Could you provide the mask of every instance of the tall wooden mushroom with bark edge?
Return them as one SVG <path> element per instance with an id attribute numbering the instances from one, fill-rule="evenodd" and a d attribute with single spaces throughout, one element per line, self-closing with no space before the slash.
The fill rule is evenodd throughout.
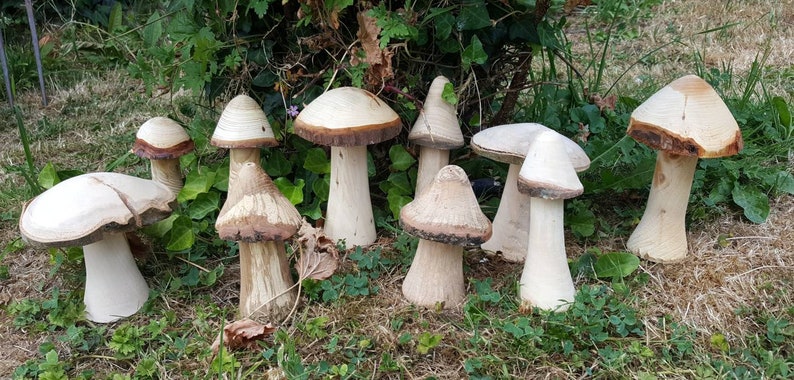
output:
<path id="1" fill-rule="evenodd" d="M 393 138 L 401 131 L 401 122 L 399 116 L 385 103 L 372 93 L 362 89 L 350 87 L 340 87 L 329 91 L 316 98 L 301 111 L 294 121 L 294 131 L 301 137 L 315 143 L 331 147 L 331 177 L 324 229 L 328 237 L 336 241 L 345 240 L 348 247 L 370 245 L 377 238 L 372 209 L 367 172 L 367 150 L 365 146 Z"/>
<path id="2" fill-rule="evenodd" d="M 409 140 L 420 146 L 416 188 L 416 194 L 420 193 L 433 179 L 438 171 L 449 163 L 449 151 L 464 146 L 464 138 L 457 119 L 455 107 L 442 98 L 442 93 L 445 85 L 451 82 L 445 77 L 437 76 L 431 84 L 425 102 L 413 127 L 408 136 Z"/>
<path id="3" fill-rule="evenodd" d="M 245 162 L 255 162 L 259 166 L 260 156 L 260 148 L 278 146 L 278 142 L 264 112 L 261 107 L 253 98 L 241 94 L 232 99 L 225 107 L 219 119 L 210 141 L 211 145 L 222 148 L 228 148 L 230 160 L 229 187 L 231 189 L 236 176 L 237 169 Z"/>
<path id="4" fill-rule="evenodd" d="M 148 298 L 149 289 L 133 258 L 125 234 L 168 217 L 176 205 L 175 194 L 165 186 L 157 182 L 117 173 L 91 173 L 70 178 L 59 183 L 26 204 L 19 221 L 19 228 L 23 239 L 30 244 L 49 247 L 83 246 L 86 279 L 84 298 L 86 319 L 100 323 L 107 323 L 135 314 Z"/>
<path id="5" fill-rule="evenodd" d="M 529 147 L 518 177 L 518 190 L 530 196 L 530 219 L 527 255 L 520 283 L 521 310 L 528 310 L 534 307 L 550 310 L 565 310 L 574 298 L 575 290 L 568 266 L 565 245 L 563 220 L 564 208 L 564 200 L 580 195 L 583 191 L 583 187 L 565 149 L 563 137 L 554 131 L 545 131 L 539 133 L 533 140 Z"/>
<path id="6" fill-rule="evenodd" d="M 695 75 L 688 75 L 673 81 L 653 95 L 633 111 L 627 131 L 628 135 L 658 151 L 656 166 L 647 205 L 641 220 L 627 242 L 627 249 L 651 261 L 664 263 L 682 260 L 687 255 L 687 245 L 685 225 L 686 210 L 698 158 L 714 158 L 737 154 L 743 147 L 742 133 L 730 111 L 719 96 L 709 84 Z"/>
<path id="7" fill-rule="evenodd" d="M 194 143 L 181 125 L 169 118 L 163 117 L 153 117 L 142 124 L 137 133 L 132 152 L 138 156 L 150 160 L 152 180 L 163 184 L 177 195 L 183 186 L 183 181 L 180 166 L 179 157 L 186 154 L 194 149 Z"/>
<path id="8" fill-rule="evenodd" d="M 492 231 L 490 222 L 480 209 L 466 174 L 462 168 L 454 165 L 449 165 L 442 168 L 431 183 L 417 197 L 402 208 L 400 214 L 400 222 L 405 232 L 420 238 L 412 264 L 403 282 L 402 291 L 407 300 L 417 305 L 430 307 L 442 302 L 445 308 L 457 307 L 465 298 L 465 287 L 463 273 L 463 246 L 480 244 L 490 238 Z"/>
<path id="9" fill-rule="evenodd" d="M 284 318 L 288 314 L 297 298 L 297 289 L 291 288 L 294 284 L 290 272 L 284 241 L 296 233 L 301 224 L 301 215 L 285 196 L 281 194 L 273 182 L 260 166 L 251 162 L 246 162 L 238 169 L 236 186 L 230 187 L 227 199 L 219 214 L 215 225 L 219 235 L 224 240 L 237 241 L 239 245 L 241 286 L 239 301 L 241 317 L 269 321 Z"/>
<path id="10" fill-rule="evenodd" d="M 534 123 L 517 123 L 494 126 L 479 132 L 473 136 L 470 144 L 473 151 L 477 154 L 495 161 L 509 164 L 508 172 L 499 206 L 493 221 L 494 235 L 486 242 L 482 244 L 481 248 L 487 251 L 500 252 L 505 260 L 513 262 L 523 262 L 526 257 L 530 220 L 527 216 L 530 212 L 530 196 L 519 192 L 517 185 L 519 172 L 530 144 L 538 133 L 552 130 L 540 124 Z M 572 140 L 560 135 L 565 147 L 565 151 L 570 159 L 576 171 L 581 172 L 589 168 L 590 160 L 582 148 Z"/>

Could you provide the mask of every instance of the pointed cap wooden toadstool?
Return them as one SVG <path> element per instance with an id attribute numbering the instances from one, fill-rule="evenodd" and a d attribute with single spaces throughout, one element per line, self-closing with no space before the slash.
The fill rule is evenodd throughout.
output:
<path id="1" fill-rule="evenodd" d="M 422 109 L 408 136 L 409 140 L 419 145 L 448 150 L 464 146 L 464 139 L 456 113 L 456 108 L 441 97 L 445 86 L 449 81 L 446 77 L 438 76 L 432 82 Z"/>
<path id="2" fill-rule="evenodd" d="M 125 234 L 168 217 L 176 205 L 175 194 L 165 186 L 157 182 L 117 173 L 89 173 L 70 178 L 59 183 L 30 201 L 25 207 L 19 221 L 20 232 L 25 241 L 35 245 L 51 247 L 83 246 L 86 280 L 84 298 L 86 318 L 95 322 L 106 323 L 134 314 L 148 298 L 149 289 L 132 256 Z"/>

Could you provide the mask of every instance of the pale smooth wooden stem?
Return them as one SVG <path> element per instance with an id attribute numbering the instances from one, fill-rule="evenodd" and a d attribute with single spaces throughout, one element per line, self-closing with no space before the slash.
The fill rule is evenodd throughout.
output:
<path id="1" fill-rule="evenodd" d="M 685 258 L 687 254 L 687 244 L 685 224 L 686 211 L 698 158 L 693 156 L 682 156 L 660 151 L 657 156 L 656 166 L 647 205 L 641 220 L 627 242 L 627 249 L 649 260 L 662 263 L 679 261 Z"/>
<path id="2" fill-rule="evenodd" d="M 377 238 L 369 190 L 369 180 L 367 174 L 367 153 L 366 146 L 357 146 L 353 147 L 331 147 L 331 175 L 326 217 L 324 229 L 328 237 L 336 241 L 345 240 L 347 247 L 360 246 L 365 246 L 373 243 Z"/>
<path id="3" fill-rule="evenodd" d="M 417 195 L 432 182 L 439 170 L 449 163 L 449 150 L 444 150 L 436 149 L 424 146 L 420 146 L 419 160 L 418 165 L 416 189 L 415 194 Z"/>
<path id="4" fill-rule="evenodd" d="M 84 259 L 86 271 L 86 282 L 84 296 L 86 318 L 92 321 L 100 323 L 108 323 L 136 313 L 147 300 L 149 293 L 149 288 L 134 260 L 124 233 L 110 233 L 105 235 L 105 239 L 83 247 Z"/>
<path id="5" fill-rule="evenodd" d="M 494 252 L 501 251 L 505 260 L 513 262 L 523 262 L 527 254 L 527 246 L 530 221 L 530 197 L 520 192 L 517 186 L 521 165 L 510 164 L 502 196 L 493 223 L 493 235 L 489 240 L 481 245 L 482 249 Z"/>
<path id="6" fill-rule="evenodd" d="M 240 264 L 240 295 L 239 304 L 241 316 L 264 322 L 277 322 L 288 315 L 297 297 L 297 289 L 293 288 L 294 282 L 291 276 L 283 240 L 251 243 L 239 242 Z"/>
<path id="7" fill-rule="evenodd" d="M 413 262 L 404 280 L 402 287 L 403 294 L 407 300 L 416 305 L 431 307 L 443 301 L 445 308 L 454 308 L 464 301 L 466 296 L 463 272 L 463 247 L 420 239 Z"/>
<path id="8" fill-rule="evenodd" d="M 568 309 L 568 303 L 574 300 L 575 290 L 572 278 L 569 270 L 565 248 L 563 217 L 564 213 L 564 203 L 563 199 L 555 200 L 547 200 L 539 198 L 531 198 L 530 220 L 528 250 L 520 284 L 521 309 L 528 310 L 534 306 L 542 309 L 562 311 Z"/>
<path id="9" fill-rule="evenodd" d="M 234 148 L 229 150 L 230 159 L 229 188 L 233 187 L 232 183 L 236 180 L 237 173 L 242 165 L 247 162 L 253 162 L 260 166 L 260 148 Z"/>
<path id="10" fill-rule="evenodd" d="M 180 163 L 178 158 L 170 159 L 151 160 L 151 175 L 153 180 L 162 184 L 169 188 L 174 194 L 178 194 L 181 190 L 183 186 L 182 174 L 180 168 Z"/>

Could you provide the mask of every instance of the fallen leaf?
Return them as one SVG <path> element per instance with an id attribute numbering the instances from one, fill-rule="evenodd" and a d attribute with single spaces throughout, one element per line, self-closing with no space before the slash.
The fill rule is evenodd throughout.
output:
<path id="1" fill-rule="evenodd" d="M 605 109 L 614 110 L 616 106 L 617 96 L 613 94 L 603 98 L 597 94 L 593 94 L 590 98 L 591 103 L 598 107 L 599 111 L 604 111 Z"/>
<path id="2" fill-rule="evenodd" d="M 327 237 L 321 229 L 313 227 L 303 219 L 303 223 L 298 232 L 298 237 L 296 240 L 300 246 L 300 254 L 295 265 L 300 279 L 304 279 L 308 278 L 322 280 L 327 278 L 334 274 L 338 266 L 338 250 L 333 240 Z"/>
<path id="3" fill-rule="evenodd" d="M 387 80 L 393 77 L 392 60 L 394 53 L 393 49 L 388 47 L 381 49 L 379 36 L 381 29 L 377 24 L 377 20 L 369 16 L 365 10 L 357 14 L 359 28 L 357 36 L 361 45 L 361 50 L 355 49 L 352 55 L 351 64 L 355 65 L 360 62 L 359 57 L 360 51 L 363 50 L 363 62 L 369 64 L 365 76 L 367 83 L 371 86 L 377 87 Z"/>
<path id="4" fill-rule="evenodd" d="M 263 339 L 277 330 L 277 328 L 269 323 L 265 325 L 247 318 L 239 320 L 225 326 L 222 333 L 218 335 L 211 348 L 216 355 L 220 347 L 221 343 L 229 350 L 238 349 L 248 349 L 257 348 L 256 342 Z"/>

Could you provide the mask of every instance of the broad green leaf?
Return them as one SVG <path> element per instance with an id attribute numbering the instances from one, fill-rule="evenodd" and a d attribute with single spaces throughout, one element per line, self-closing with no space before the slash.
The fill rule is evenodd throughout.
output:
<path id="1" fill-rule="evenodd" d="M 788 193 L 794 195 L 794 175 L 789 172 L 784 170 L 780 170 L 775 173 L 764 178 L 764 182 L 768 185 L 772 187 L 775 191 Z"/>
<path id="2" fill-rule="evenodd" d="M 573 233 L 579 237 L 590 237 L 595 231 L 595 227 L 596 219 L 594 213 L 588 209 L 579 209 L 576 213 L 570 216 L 568 220 L 569 225 Z"/>
<path id="3" fill-rule="evenodd" d="M 735 183 L 732 193 L 733 202 L 744 210 L 744 216 L 751 221 L 758 224 L 763 223 L 769 215 L 770 209 L 768 197 L 756 187 L 751 185 L 744 186 L 738 183 Z"/>
<path id="4" fill-rule="evenodd" d="M 121 2 L 115 2 L 112 7 L 110 13 L 108 17 L 108 32 L 114 32 L 122 27 L 122 6 Z"/>
<path id="5" fill-rule="evenodd" d="M 263 168 L 268 175 L 273 178 L 278 177 L 286 176 L 292 172 L 292 164 L 285 156 L 281 150 L 273 150 L 267 158 L 263 165 Z"/>
<path id="6" fill-rule="evenodd" d="M 470 43 L 461 54 L 462 63 L 465 71 L 469 69 L 472 63 L 476 63 L 482 65 L 487 61 L 488 55 L 484 50 L 481 42 L 475 34 L 471 39 Z"/>
<path id="7" fill-rule="evenodd" d="M 599 256 L 593 266 L 596 276 L 600 278 L 622 278 L 627 276 L 634 272 L 639 266 L 640 261 L 638 257 L 628 252 L 611 252 Z"/>
<path id="8" fill-rule="evenodd" d="M 170 239 L 165 249 L 172 251 L 184 251 L 189 249 L 193 246 L 195 238 L 193 231 L 193 222 L 189 217 L 181 215 L 174 220 L 173 220 L 170 232 Z"/>
<path id="9" fill-rule="evenodd" d="M 389 204 L 389 208 L 395 220 L 398 220 L 399 218 L 401 208 L 407 204 L 412 201 L 412 197 L 401 194 L 399 191 L 391 190 L 387 195 L 387 199 Z"/>
<path id="10" fill-rule="evenodd" d="M 163 32 L 163 21 L 159 18 L 162 18 L 158 11 L 155 11 L 148 19 L 146 22 L 146 26 L 142 29 L 144 46 L 148 48 L 155 47 L 162 36 Z"/>
<path id="11" fill-rule="evenodd" d="M 449 11 L 448 13 L 449 8 L 441 8 L 442 13 L 438 13 L 438 15 L 433 20 L 435 31 L 435 40 L 441 41 L 448 40 L 456 23 L 455 18 Z M 437 8 L 431 8 L 431 14 L 436 10 L 440 10 Z"/>
<path id="12" fill-rule="evenodd" d="M 216 189 L 222 192 L 227 192 L 228 190 L 229 171 L 230 171 L 229 165 L 222 165 L 216 169 L 215 176 L 213 186 Z"/>
<path id="13" fill-rule="evenodd" d="M 307 205 L 302 205 L 305 207 L 299 207 L 300 214 L 309 218 L 315 220 L 322 218 L 322 210 L 320 207 L 321 202 L 319 198 L 315 198 L 311 204 Z"/>
<path id="14" fill-rule="evenodd" d="M 771 100 L 772 105 L 774 106 L 778 114 L 779 121 L 783 127 L 789 128 L 793 126 L 791 112 L 786 102 L 783 98 L 779 96 L 774 96 Z"/>
<path id="15" fill-rule="evenodd" d="M 395 192 L 404 195 L 408 195 L 412 194 L 414 189 L 409 180 L 408 176 L 406 172 L 396 172 L 390 174 L 386 182 L 388 183 L 388 193 Z"/>
<path id="16" fill-rule="evenodd" d="M 211 187 L 215 184 L 215 172 L 206 169 L 192 170 L 187 174 L 183 188 L 180 191 L 177 197 L 179 203 L 195 199 L 200 194 L 208 192 Z"/>
<path id="17" fill-rule="evenodd" d="M 444 86 L 441 96 L 444 101 L 452 105 L 457 105 L 458 101 L 457 96 L 455 92 L 454 86 L 451 82 L 447 82 Z"/>
<path id="18" fill-rule="evenodd" d="M 49 189 L 60 182 L 61 180 L 54 166 L 50 161 L 40 170 L 37 181 L 39 185 L 46 189 Z"/>
<path id="19" fill-rule="evenodd" d="M 485 28 L 491 25 L 491 22 L 487 8 L 483 0 L 464 0 L 462 3 L 460 13 L 457 20 L 457 29 L 463 31 L 480 29 Z"/>
<path id="20" fill-rule="evenodd" d="M 188 207 L 187 212 L 190 217 L 195 220 L 201 219 L 205 217 L 209 214 L 219 209 L 220 201 L 220 193 L 213 191 L 200 194 L 192 201 Z"/>
<path id="21" fill-rule="evenodd" d="M 314 173 L 319 174 L 325 174 L 330 173 L 331 167 L 330 161 L 325 152 L 322 148 L 312 148 L 307 152 L 303 167 L 308 170 Z"/>
<path id="22" fill-rule="evenodd" d="M 162 238 L 172 229 L 173 223 L 181 215 L 176 214 L 172 214 L 167 218 L 158 222 L 145 227 L 142 230 L 145 234 L 153 236 L 158 238 Z"/>
<path id="23" fill-rule="evenodd" d="M 392 163 L 391 165 L 391 169 L 397 171 L 404 171 L 413 165 L 416 161 L 410 153 L 408 153 L 402 145 L 393 145 L 389 151 L 389 156 Z"/>
<path id="24" fill-rule="evenodd" d="M 330 187 L 330 175 L 325 175 L 319 178 L 318 178 L 312 182 L 312 190 L 316 197 L 321 201 L 327 201 Z"/>
<path id="25" fill-rule="evenodd" d="M 302 179 L 297 179 L 294 185 L 289 179 L 284 177 L 280 177 L 276 179 L 275 178 L 274 182 L 284 196 L 288 198 L 293 205 L 297 205 L 303 203 L 303 189 L 306 182 Z"/>

